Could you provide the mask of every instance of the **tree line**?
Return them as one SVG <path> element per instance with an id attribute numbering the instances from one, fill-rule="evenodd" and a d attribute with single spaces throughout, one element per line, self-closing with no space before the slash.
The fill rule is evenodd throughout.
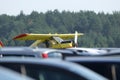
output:
<path id="1" fill-rule="evenodd" d="M 105 14 L 104 12 L 96 13 L 93 11 L 82 11 L 76 12 L 64 11 L 60 12 L 57 10 L 53 10 L 55 11 L 48 11 L 44 13 L 40 12 L 40 13 L 36 11 L 32 11 L 31 14 L 27 15 L 26 16 L 22 10 L 19 15 L 15 16 L 12 16 L 5 14 L 0 15 L 0 40 L 7 46 L 28 46 L 34 41 L 21 41 L 13 40 L 12 38 L 20 34 L 25 33 L 41 33 L 39 34 L 46 33 L 73 33 L 76 31 L 80 32 L 85 34 L 79 38 L 78 37 L 78 42 L 80 47 L 120 47 L 119 42 L 120 44 L 120 12 L 118 11 L 116 11 L 110 14 L 108 13 Z"/>

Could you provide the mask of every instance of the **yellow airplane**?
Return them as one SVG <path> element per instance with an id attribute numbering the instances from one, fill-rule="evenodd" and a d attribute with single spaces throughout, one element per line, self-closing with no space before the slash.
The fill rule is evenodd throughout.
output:
<path id="1" fill-rule="evenodd" d="M 83 33 L 77 33 L 77 32 L 76 30 L 75 34 L 35 34 L 29 33 L 21 34 L 13 38 L 15 40 L 37 40 L 29 47 L 38 47 L 41 43 L 45 43 L 46 47 L 49 48 L 66 48 L 75 47 L 77 44 L 77 37 L 83 35 Z M 74 39 L 75 40 L 70 40 L 70 39 Z"/>

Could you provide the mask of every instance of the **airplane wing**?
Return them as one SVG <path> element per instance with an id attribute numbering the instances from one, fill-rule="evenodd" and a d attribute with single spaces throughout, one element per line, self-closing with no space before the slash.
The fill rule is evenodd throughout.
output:
<path id="1" fill-rule="evenodd" d="M 68 42 L 63 40 L 66 39 L 74 39 L 75 36 L 79 36 L 83 35 L 83 33 L 71 34 L 38 34 L 28 33 L 24 33 L 26 34 L 21 34 L 13 38 L 15 40 L 35 40 L 35 42 L 29 47 L 35 47 L 41 43 L 45 41 L 54 40 L 58 42 L 59 44 L 64 42 Z"/>
<path id="2" fill-rule="evenodd" d="M 70 39 L 74 38 L 75 34 L 35 34 L 29 33 L 31 34 L 28 33 L 24 33 L 26 34 L 21 34 L 13 38 L 15 40 L 43 40 L 41 41 L 45 40 L 48 40 L 52 38 L 53 37 L 59 37 L 63 39 Z M 79 36 L 83 35 L 83 33 L 78 33 L 77 36 Z"/>
<path id="3" fill-rule="evenodd" d="M 34 34 L 24 33 L 26 34 L 21 34 L 13 38 L 15 40 L 45 40 L 50 38 L 51 37 L 48 33 L 47 35 L 45 34 Z"/>

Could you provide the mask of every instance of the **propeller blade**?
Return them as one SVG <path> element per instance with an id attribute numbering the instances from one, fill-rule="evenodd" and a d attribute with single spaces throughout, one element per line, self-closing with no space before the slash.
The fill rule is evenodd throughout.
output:
<path id="1" fill-rule="evenodd" d="M 79 32 L 75 31 L 75 35 L 74 40 L 75 46 L 76 48 L 78 44 L 77 41 L 78 37 L 78 33 Z"/>

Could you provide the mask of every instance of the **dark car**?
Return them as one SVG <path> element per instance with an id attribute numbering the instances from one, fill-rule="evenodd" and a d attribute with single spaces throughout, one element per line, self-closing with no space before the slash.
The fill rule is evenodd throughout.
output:
<path id="1" fill-rule="evenodd" d="M 107 80 L 106 78 L 82 66 L 74 63 L 68 62 L 58 59 L 45 59 L 31 58 L 25 57 L 27 58 L 13 57 L 3 57 L 5 58 L 0 58 L 0 66 L 3 66 L 11 69 L 21 73 L 22 74 L 29 76 L 37 80 Z"/>
<path id="2" fill-rule="evenodd" d="M 43 58 L 61 58 L 62 57 L 61 53 L 56 50 L 56 49 L 42 48 L 37 48 L 23 47 L 3 47 L 5 48 L 0 48 L 0 57 L 9 57 L 13 56 L 20 57 L 30 57 Z"/>
<path id="3" fill-rule="evenodd" d="M 107 57 L 108 56 L 104 57 L 97 57 L 93 56 L 95 57 L 68 57 L 64 59 L 67 61 L 68 61 L 80 64 L 81 65 L 83 65 L 87 67 L 100 74 L 106 77 L 111 80 L 120 80 L 120 74 L 119 76 L 120 72 L 120 57 L 111 57 L 113 56 L 109 57 L 111 56 Z"/>

